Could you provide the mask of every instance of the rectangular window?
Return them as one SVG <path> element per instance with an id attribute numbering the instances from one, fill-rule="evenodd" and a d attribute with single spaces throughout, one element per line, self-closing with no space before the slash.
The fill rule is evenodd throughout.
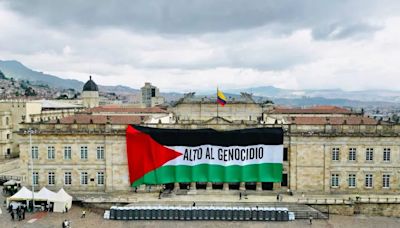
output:
<path id="1" fill-rule="evenodd" d="M 37 160 L 38 158 L 38 146 L 32 146 L 31 149 L 31 153 L 32 159 L 33 159 Z"/>
<path id="2" fill-rule="evenodd" d="M 64 160 L 71 160 L 72 153 L 71 146 L 65 146 L 64 149 Z"/>
<path id="3" fill-rule="evenodd" d="M 331 187 L 338 187 L 339 185 L 339 174 L 331 174 Z"/>
<path id="4" fill-rule="evenodd" d="M 372 174 L 366 174 L 365 179 L 365 187 L 370 188 L 372 188 L 373 184 L 373 178 Z"/>
<path id="5" fill-rule="evenodd" d="M 283 161 L 288 161 L 288 149 L 286 146 L 283 151 Z"/>
<path id="6" fill-rule="evenodd" d="M 388 174 L 383 174 L 382 181 L 382 187 L 385 188 L 390 188 L 390 175 Z"/>
<path id="7" fill-rule="evenodd" d="M 366 151 L 366 161 L 373 161 L 373 152 L 374 152 L 373 148 L 367 148 Z"/>
<path id="8" fill-rule="evenodd" d="M 348 186 L 351 188 L 355 188 L 356 186 L 356 174 L 349 174 L 348 182 Z"/>
<path id="9" fill-rule="evenodd" d="M 38 172 L 33 172 L 32 176 L 33 180 L 33 185 L 36 186 L 39 184 L 39 176 Z"/>
<path id="10" fill-rule="evenodd" d="M 48 175 L 48 185 L 54 185 L 55 183 L 55 173 L 53 172 L 49 172 Z"/>
<path id="11" fill-rule="evenodd" d="M 104 147 L 102 146 L 98 146 L 97 149 L 97 159 L 99 160 L 103 160 L 104 158 Z"/>
<path id="12" fill-rule="evenodd" d="M 349 155 L 348 160 L 351 161 L 356 161 L 356 148 L 349 148 Z"/>
<path id="13" fill-rule="evenodd" d="M 70 172 L 65 172 L 64 175 L 64 185 L 71 185 L 72 183 L 72 173 Z"/>
<path id="14" fill-rule="evenodd" d="M 81 185 L 87 185 L 88 183 L 88 173 L 86 172 L 81 172 Z"/>
<path id="15" fill-rule="evenodd" d="M 97 184 L 100 185 L 104 185 L 104 172 L 97 172 Z"/>
<path id="16" fill-rule="evenodd" d="M 383 161 L 387 162 L 390 161 L 391 157 L 391 149 L 389 148 L 384 148 L 383 155 Z"/>
<path id="17" fill-rule="evenodd" d="M 339 154 L 340 152 L 339 148 L 332 148 L 332 161 L 339 161 L 340 157 L 339 156 L 341 155 Z"/>
<path id="18" fill-rule="evenodd" d="M 87 160 L 88 158 L 88 147 L 86 146 L 82 146 L 80 147 L 80 151 L 81 159 L 83 160 Z"/>
<path id="19" fill-rule="evenodd" d="M 48 146 L 48 152 L 47 150 L 48 154 L 48 159 L 50 160 L 54 160 L 55 158 L 55 147 L 53 146 Z"/>

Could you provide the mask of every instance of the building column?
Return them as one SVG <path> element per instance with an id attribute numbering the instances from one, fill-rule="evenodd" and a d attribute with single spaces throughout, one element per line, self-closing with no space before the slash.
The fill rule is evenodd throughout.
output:
<path id="1" fill-rule="evenodd" d="M 190 185 L 190 190 L 194 190 L 195 192 L 196 188 L 196 182 L 191 182 Z"/>
<path id="2" fill-rule="evenodd" d="M 243 190 L 242 191 L 246 190 L 245 183 L 246 182 L 240 182 L 240 185 L 239 190 Z"/>
<path id="3" fill-rule="evenodd" d="M 225 191 L 229 191 L 229 183 L 223 183 L 223 190 Z"/>
<path id="4" fill-rule="evenodd" d="M 137 190 L 139 192 L 146 192 L 146 185 L 144 184 L 141 185 L 140 184 Z"/>
<path id="5" fill-rule="evenodd" d="M 261 182 L 257 182 L 256 185 L 256 191 L 262 191 L 262 183 Z"/>
<path id="6" fill-rule="evenodd" d="M 207 190 L 212 190 L 212 183 L 211 182 L 207 182 L 206 189 Z"/>
<path id="7" fill-rule="evenodd" d="M 180 190 L 180 186 L 179 183 L 174 183 L 174 187 L 173 191 L 177 191 Z"/>
<path id="8" fill-rule="evenodd" d="M 279 182 L 274 182 L 273 185 L 273 190 L 281 190 L 281 183 Z"/>

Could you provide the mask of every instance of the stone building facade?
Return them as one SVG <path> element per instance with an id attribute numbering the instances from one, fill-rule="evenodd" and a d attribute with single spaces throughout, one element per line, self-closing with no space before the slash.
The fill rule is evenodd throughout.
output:
<path id="1" fill-rule="evenodd" d="M 219 130 L 229 130 L 249 128 L 282 127 L 284 130 L 283 179 L 281 183 L 173 183 L 167 184 L 167 188 L 188 189 L 198 192 L 210 190 L 234 190 L 275 191 L 280 192 L 289 189 L 296 192 L 332 193 L 383 194 L 399 193 L 400 187 L 400 125 L 392 125 L 378 122 L 372 119 L 355 114 L 324 117 L 320 116 L 300 116 L 287 119 L 288 124 L 235 123 L 224 118 L 186 123 L 147 123 L 137 116 L 131 119 L 113 117 L 114 119 L 108 118 L 54 123 L 37 123 L 27 124 L 23 127 L 37 129 L 37 133 L 32 136 L 32 148 L 30 148 L 28 135 L 21 129 L 21 162 L 25 177 L 25 184 L 29 186 L 32 178 L 29 160 L 32 150 L 34 157 L 34 175 L 39 187 L 45 186 L 51 189 L 58 189 L 62 187 L 72 192 L 123 192 L 133 191 L 129 184 L 128 167 L 126 153 L 125 131 L 127 124 L 143 124 L 151 127 L 187 129 L 211 128 Z M 141 186 L 138 191 L 145 191 L 146 186 Z M 156 190 L 161 186 L 153 186 L 151 190 Z"/>

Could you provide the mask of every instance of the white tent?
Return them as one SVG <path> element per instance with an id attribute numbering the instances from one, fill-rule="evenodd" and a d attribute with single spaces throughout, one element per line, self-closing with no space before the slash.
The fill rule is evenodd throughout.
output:
<path id="1" fill-rule="evenodd" d="M 7 206 L 8 208 L 9 202 L 14 201 L 27 201 L 32 200 L 32 191 L 28 190 L 26 187 L 22 187 L 19 191 L 12 196 L 7 198 Z"/>
<path id="2" fill-rule="evenodd" d="M 72 196 L 71 196 L 67 193 L 65 191 L 62 187 L 55 195 L 53 198 L 49 199 L 49 201 L 54 203 L 53 211 L 56 212 L 64 212 L 66 207 L 69 210 L 72 206 Z"/>
<path id="3" fill-rule="evenodd" d="M 41 187 L 43 188 L 38 192 L 34 194 L 34 196 L 35 200 L 42 201 L 50 201 L 54 196 L 55 198 L 56 193 L 49 190 L 45 187 Z"/>
<path id="4" fill-rule="evenodd" d="M 3 186 L 11 186 L 16 185 L 21 183 L 21 181 L 11 180 L 8 181 L 3 184 Z"/>

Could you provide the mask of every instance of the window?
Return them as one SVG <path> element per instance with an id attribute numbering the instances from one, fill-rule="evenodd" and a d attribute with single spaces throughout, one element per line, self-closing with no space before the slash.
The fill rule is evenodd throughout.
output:
<path id="1" fill-rule="evenodd" d="M 53 172 L 49 172 L 48 175 L 48 185 L 54 185 L 55 183 L 55 173 Z"/>
<path id="2" fill-rule="evenodd" d="M 332 174 L 331 177 L 331 187 L 338 187 L 339 185 L 339 174 Z"/>
<path id="3" fill-rule="evenodd" d="M 6 125 L 9 125 L 9 117 L 4 118 L 6 119 Z"/>
<path id="4" fill-rule="evenodd" d="M 288 161 L 288 149 L 286 146 L 283 151 L 283 161 Z"/>
<path id="5" fill-rule="evenodd" d="M 97 159 L 101 160 L 104 159 L 104 147 L 102 146 L 98 146 L 97 149 Z"/>
<path id="6" fill-rule="evenodd" d="M 65 146 L 64 149 L 64 160 L 71 160 L 71 153 L 72 155 L 71 150 L 72 152 L 71 147 L 72 146 Z"/>
<path id="7" fill-rule="evenodd" d="M 88 173 L 86 172 L 81 172 L 81 185 L 87 185 L 88 183 Z"/>
<path id="8" fill-rule="evenodd" d="M 367 148 L 366 151 L 366 161 L 373 161 L 373 152 L 374 152 L 373 148 Z"/>
<path id="9" fill-rule="evenodd" d="M 54 160 L 55 158 L 55 147 L 53 146 L 48 146 L 48 159 L 50 160 Z"/>
<path id="10" fill-rule="evenodd" d="M 348 182 L 348 186 L 351 188 L 355 188 L 356 186 L 356 174 L 349 174 Z"/>
<path id="11" fill-rule="evenodd" d="M 370 188 L 372 188 L 373 182 L 372 184 L 373 178 L 372 174 L 366 174 L 365 179 L 365 187 Z"/>
<path id="12" fill-rule="evenodd" d="M 390 175 L 388 174 L 383 174 L 382 183 L 382 187 L 385 188 L 390 188 Z"/>
<path id="13" fill-rule="evenodd" d="M 391 149 L 389 148 L 384 148 L 383 155 L 383 161 L 387 162 L 390 161 L 390 157 Z"/>
<path id="14" fill-rule="evenodd" d="M 71 172 L 65 172 L 64 175 L 64 185 L 71 185 L 72 183 L 72 176 Z"/>
<path id="15" fill-rule="evenodd" d="M 31 151 L 32 160 L 33 159 L 38 159 L 38 146 L 32 146 Z"/>
<path id="16" fill-rule="evenodd" d="M 100 185 L 104 185 L 104 172 L 97 172 L 97 184 Z"/>
<path id="17" fill-rule="evenodd" d="M 339 161 L 340 157 L 339 158 L 340 154 L 339 156 L 340 151 L 339 148 L 332 148 L 332 161 Z"/>
<path id="18" fill-rule="evenodd" d="M 80 149 L 81 154 L 80 152 L 81 158 L 83 160 L 87 160 L 88 158 L 88 150 L 87 146 L 81 146 Z"/>
<path id="19" fill-rule="evenodd" d="M 10 134 L 7 134 L 6 137 L 6 139 L 10 139 Z"/>
<path id="20" fill-rule="evenodd" d="M 356 148 L 349 148 L 349 155 L 348 160 L 351 161 L 356 161 Z"/>
<path id="21" fill-rule="evenodd" d="M 33 180 L 33 185 L 36 186 L 39 184 L 39 176 L 38 172 L 33 172 L 32 176 Z"/>

